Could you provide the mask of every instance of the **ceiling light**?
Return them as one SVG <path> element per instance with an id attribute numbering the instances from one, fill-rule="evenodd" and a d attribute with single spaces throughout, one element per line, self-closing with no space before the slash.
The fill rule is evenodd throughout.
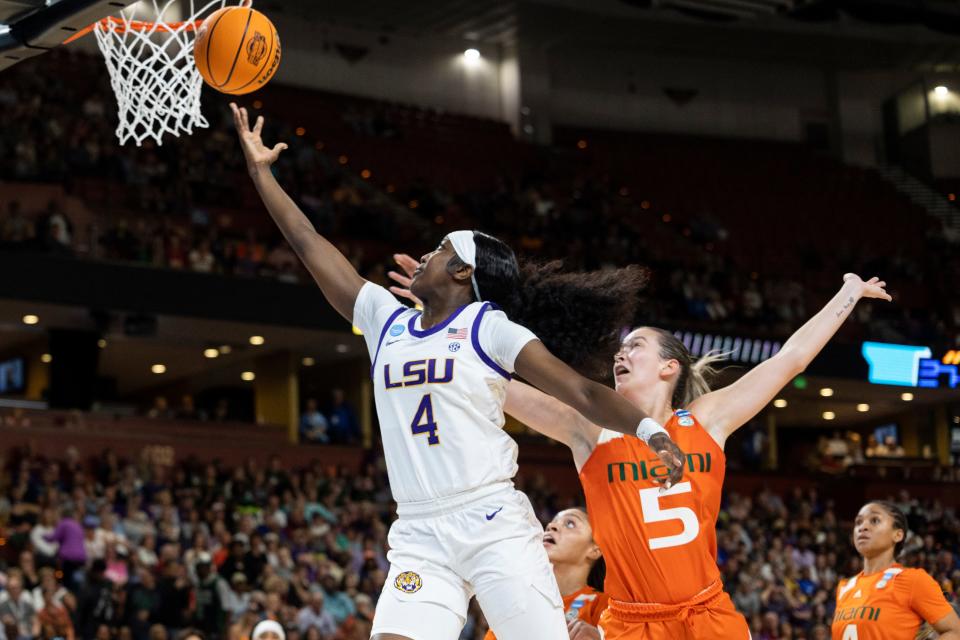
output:
<path id="1" fill-rule="evenodd" d="M 861 403 L 857 404 L 856 408 L 858 412 L 868 412 L 870 409 L 870 405 L 866 403 Z"/>
<path id="2" fill-rule="evenodd" d="M 248 382 L 254 380 L 256 376 L 255 376 L 254 372 L 250 371 L 245 371 L 241 373 L 241 379 Z"/>
<path id="3" fill-rule="evenodd" d="M 464 51 L 463 55 L 466 60 L 471 62 L 479 60 L 481 56 L 480 52 L 475 48 L 469 48 Z"/>
<path id="4" fill-rule="evenodd" d="M 221 345 L 218 349 L 220 353 L 220 354 L 225 355 L 231 353 L 232 349 L 230 345 Z"/>
<path id="5" fill-rule="evenodd" d="M 901 394 L 901 399 L 904 401 L 912 401 L 914 398 L 914 394 L 910 392 L 905 392 Z"/>
<path id="6" fill-rule="evenodd" d="M 48 364 L 53 361 L 52 360 L 52 355 L 48 353 L 45 353 L 41 355 L 41 362 Z"/>
<path id="7" fill-rule="evenodd" d="M 157 374 L 162 374 L 166 372 L 166 365 L 158 363 L 151 366 L 152 373 Z"/>
<path id="8" fill-rule="evenodd" d="M 826 411 L 822 413 L 822 418 L 827 421 L 835 419 L 836 415 L 833 411 Z"/>
<path id="9" fill-rule="evenodd" d="M 34 325 L 38 324 L 40 319 L 37 315 L 29 314 L 23 316 L 22 321 L 25 324 L 30 325 Z"/>
<path id="10" fill-rule="evenodd" d="M 221 354 L 217 349 L 213 348 L 208 348 L 204 350 L 203 355 L 207 358 L 211 359 L 216 358 Z"/>
<path id="11" fill-rule="evenodd" d="M 102 349 L 107 347 L 107 340 L 102 338 L 98 340 L 98 347 Z"/>
<path id="12" fill-rule="evenodd" d="M 349 346 L 346 344 L 337 344 L 335 348 L 336 352 L 339 353 L 345 353 L 349 351 Z"/>
<path id="13" fill-rule="evenodd" d="M 946 98 L 949 94 L 949 89 L 945 86 L 941 85 L 936 87 L 935 87 L 934 91 L 935 95 L 939 98 Z"/>
<path id="14" fill-rule="evenodd" d="M 826 397 L 830 397 L 834 395 L 834 391 L 833 389 L 828 387 L 823 387 L 825 388 L 821 388 L 819 392 L 821 396 Z"/>
<path id="15" fill-rule="evenodd" d="M 258 346 L 263 345 L 265 342 L 264 336 L 254 335 L 249 338 L 249 342 L 251 345 Z"/>
<path id="16" fill-rule="evenodd" d="M 314 366 L 315 362 L 315 358 L 307 356 L 309 357 L 304 357 L 302 360 L 302 365 L 306 367 L 309 367 Z"/>
<path id="17" fill-rule="evenodd" d="M 779 399 L 775 399 L 773 403 L 774 407 L 779 408 L 785 408 L 788 404 L 786 399 L 782 398 L 777 398 Z"/>

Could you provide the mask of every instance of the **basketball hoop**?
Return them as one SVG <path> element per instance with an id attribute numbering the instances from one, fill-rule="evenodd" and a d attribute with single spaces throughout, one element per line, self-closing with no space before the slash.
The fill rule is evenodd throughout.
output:
<path id="1" fill-rule="evenodd" d="M 145 139 L 152 138 L 161 146 L 163 134 L 192 134 L 194 128 L 205 128 L 210 125 L 201 113 L 200 97 L 203 81 L 194 63 L 193 46 L 203 16 L 226 5 L 229 0 L 209 0 L 197 11 L 194 0 L 190 0 L 190 16 L 181 21 L 165 21 L 164 17 L 179 0 L 149 0 L 156 17 L 154 22 L 135 20 L 133 8 L 121 12 L 119 17 L 108 17 L 75 34 L 68 42 L 93 31 L 106 62 L 112 87 L 117 99 L 119 122 L 116 133 L 121 145 L 132 139 L 139 147 Z M 242 5 L 250 0 L 241 0 Z"/>

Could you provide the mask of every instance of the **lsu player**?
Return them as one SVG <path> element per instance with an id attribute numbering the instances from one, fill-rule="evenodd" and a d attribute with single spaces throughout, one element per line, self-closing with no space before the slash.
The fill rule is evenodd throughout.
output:
<path id="1" fill-rule="evenodd" d="M 600 636 L 597 628 L 601 614 L 607 607 L 607 596 L 602 593 L 605 569 L 602 553 L 593 538 L 593 533 L 587 513 L 580 508 L 571 508 L 558 513 L 547 526 L 543 538 L 543 543 L 555 574 L 563 602 L 570 640 L 597 640 Z M 484 640 L 497 640 L 492 630 L 485 635 Z"/>
<path id="2" fill-rule="evenodd" d="M 877 277 L 865 282 L 854 274 L 845 274 L 843 286 L 825 307 L 793 334 L 778 353 L 724 388 L 711 392 L 705 377 L 717 355 L 695 360 L 681 341 L 664 329 L 643 327 L 628 333 L 613 361 L 616 391 L 662 423 L 685 453 L 686 479 L 665 491 L 657 484 L 669 471 L 642 441 L 609 429 L 518 380 L 510 383 L 505 410 L 526 425 L 570 447 L 582 483 L 597 543 L 603 551 L 607 570 L 604 590 L 611 600 L 600 622 L 607 640 L 749 639 L 748 625 L 723 589 L 717 564 L 716 525 L 725 470 L 724 442 L 731 434 L 761 411 L 789 381 L 802 372 L 835 334 L 861 298 L 892 300 Z M 402 286 L 391 290 L 405 296 L 409 278 L 394 272 L 390 276 Z M 397 263 L 409 274 L 414 261 L 407 256 L 396 255 Z"/>
<path id="3" fill-rule="evenodd" d="M 286 145 L 265 148 L 261 138 L 262 116 L 251 130 L 246 110 L 230 105 L 250 175 L 269 212 L 333 307 L 363 332 L 372 361 L 371 374 L 391 490 L 397 503 L 398 518 L 388 534 L 391 568 L 374 616 L 372 640 L 456 640 L 465 621 L 468 602 L 473 594 L 500 640 L 559 640 L 567 636 L 560 594 L 542 543 L 543 530 L 525 496 L 513 488 L 517 454 L 516 443 L 502 431 L 505 392 L 513 371 L 598 422 L 638 435 L 660 451 L 675 483 L 682 475 L 682 455 L 659 424 L 610 389 L 580 376 L 543 345 L 558 345 L 571 354 L 589 347 L 576 332 L 582 325 L 593 327 L 596 336 L 609 336 L 630 315 L 643 279 L 640 270 L 626 269 L 598 274 L 557 274 L 555 267 L 540 267 L 523 279 L 515 257 L 507 245 L 487 235 L 465 230 L 448 235 L 437 249 L 421 258 L 410 288 L 423 302 L 423 313 L 399 304 L 386 289 L 364 280 L 332 244 L 319 235 L 269 171 Z M 494 302 L 517 318 L 529 318 L 544 340 L 486 301 Z M 557 308 L 556 300 L 587 303 Z"/>
<path id="4" fill-rule="evenodd" d="M 906 568 L 896 562 L 905 542 L 907 531 L 906 517 L 896 505 L 886 501 L 872 501 L 862 506 L 855 520 L 853 534 L 854 544 L 863 561 L 863 572 L 838 584 L 836 608 L 832 625 L 832 640 L 893 640 L 915 638 L 922 622 L 927 621 L 939 634 L 940 640 L 960 640 L 960 619 L 934 579 L 921 569 Z"/>

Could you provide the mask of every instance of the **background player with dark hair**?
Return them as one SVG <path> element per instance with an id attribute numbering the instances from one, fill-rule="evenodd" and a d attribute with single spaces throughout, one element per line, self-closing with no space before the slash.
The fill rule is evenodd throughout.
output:
<path id="1" fill-rule="evenodd" d="M 838 584 L 836 609 L 832 626 L 832 640 L 890 640 L 914 637 L 925 620 L 939 633 L 942 640 L 960 640 L 960 618 L 947 601 L 937 583 L 923 569 L 902 567 L 896 560 L 903 548 L 908 533 L 906 516 L 896 505 L 887 501 L 871 501 L 861 508 L 854 522 L 853 542 L 863 561 L 863 572 Z"/>

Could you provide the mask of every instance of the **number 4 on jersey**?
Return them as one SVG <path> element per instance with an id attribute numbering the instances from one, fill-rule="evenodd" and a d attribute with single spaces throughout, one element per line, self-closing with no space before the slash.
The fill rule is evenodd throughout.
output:
<path id="1" fill-rule="evenodd" d="M 436 432 L 438 428 L 434 418 L 431 396 L 430 394 L 425 394 L 420 403 L 411 424 L 412 434 L 417 435 L 425 433 L 429 434 L 427 441 L 430 446 L 439 444 L 440 440 Z"/>

